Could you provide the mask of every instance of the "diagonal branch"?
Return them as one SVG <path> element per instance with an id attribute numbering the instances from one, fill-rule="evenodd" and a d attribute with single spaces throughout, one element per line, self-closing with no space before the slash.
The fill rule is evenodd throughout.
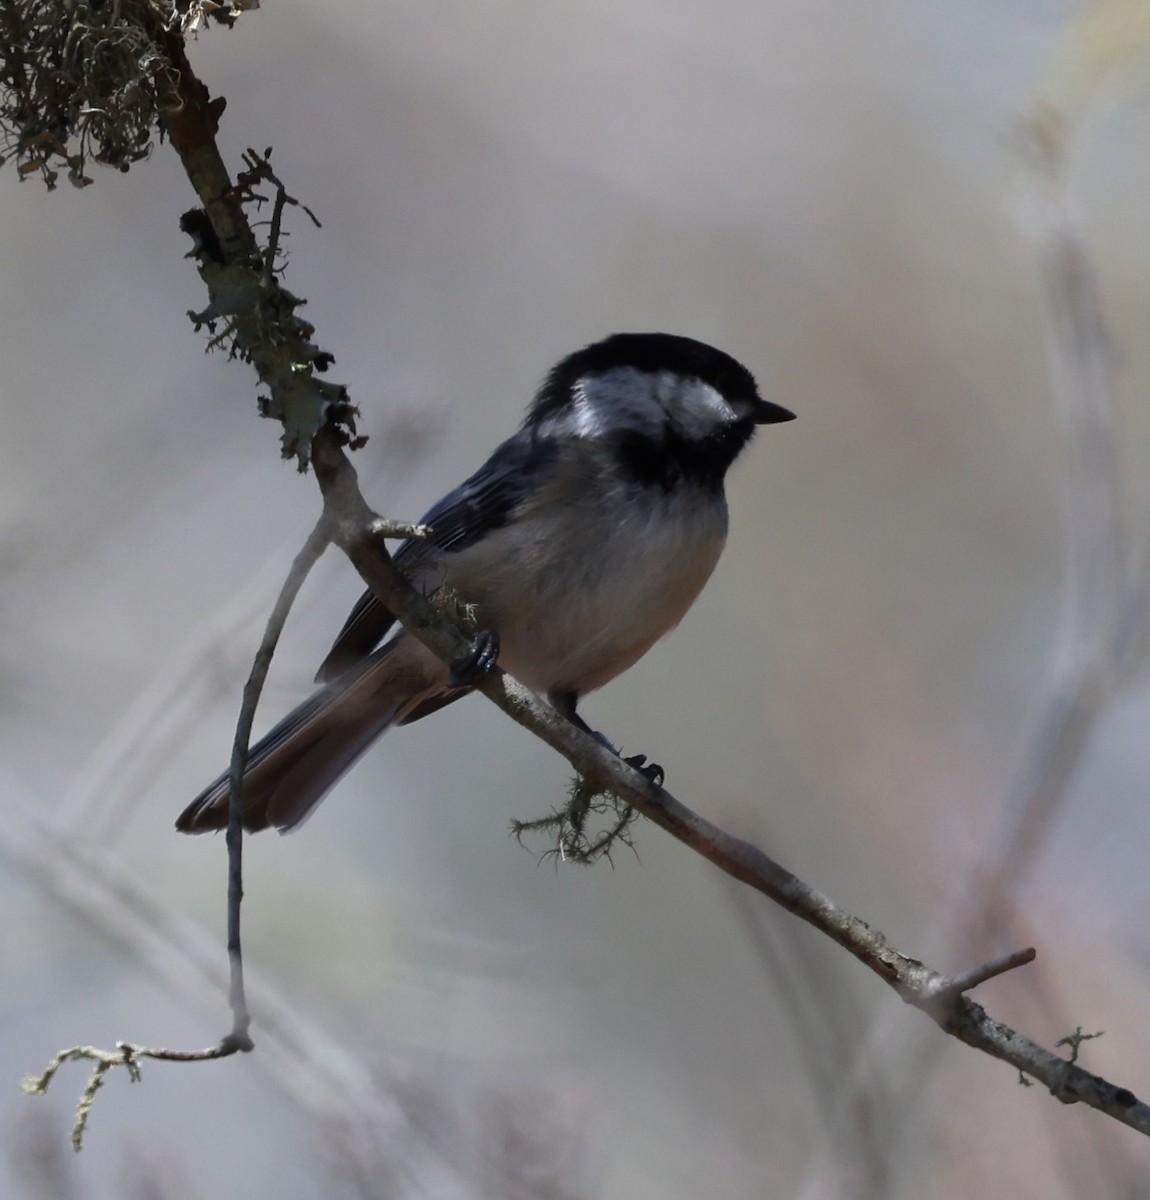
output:
<path id="1" fill-rule="evenodd" d="M 244 206 L 258 201 L 257 185 L 281 189 L 264 156 L 248 156 L 248 171 L 233 185 L 214 141 L 223 103 L 212 99 L 190 68 L 179 33 L 159 26 L 152 35 L 169 62 L 158 78 L 166 105 L 166 130 L 203 207 L 186 215 L 183 228 L 195 238 L 194 256 L 210 297 L 209 307 L 196 317 L 198 323 L 224 327 L 215 340 L 252 365 L 269 394 L 262 411 L 284 424 L 284 452 L 314 466 L 323 495 L 327 530 L 380 599 L 413 634 L 449 663 L 470 646 L 463 634 L 402 576 L 382 546 L 383 525 L 365 501 L 343 447 L 354 443 L 354 414 L 344 389 L 316 378 L 333 360 L 312 343 L 313 327 L 295 315 L 300 303 L 263 266 L 276 261 L 274 244 L 261 251 L 248 223 Z M 965 995 L 967 988 L 1031 960 L 1028 950 L 950 978 L 896 949 L 881 933 L 841 908 L 748 842 L 735 838 L 639 774 L 504 673 L 496 671 L 477 687 L 508 714 L 562 754 L 583 776 L 606 788 L 709 861 L 803 919 L 851 953 L 947 1033 L 1041 1081 L 1062 1102 L 1081 1101 L 1142 1132 L 1150 1134 L 1150 1109 L 1131 1093 L 1081 1069 L 997 1021 Z"/>
<path id="2" fill-rule="evenodd" d="M 711 862 L 811 924 L 852 954 L 950 1035 L 1035 1077 L 1066 1103 L 1080 1100 L 1149 1135 L 1150 1109 L 1126 1090 L 1092 1075 L 996 1021 L 965 995 L 965 989 L 999 972 L 997 967 L 976 968 L 952 980 L 899 951 L 878 931 L 844 910 L 751 844 L 729 834 L 647 780 L 505 673 L 496 670 L 477 687 L 513 718 L 559 752 L 585 777 L 604 787 Z M 183 107 L 181 137 L 172 141 L 206 209 L 192 227 L 212 231 L 212 238 L 200 237 L 195 254 L 214 309 L 225 300 L 219 289 L 226 284 L 228 301 L 235 308 L 235 290 L 255 283 L 243 275 L 259 276 L 258 318 L 240 311 L 231 328 L 237 354 L 250 361 L 272 393 L 271 411 L 286 413 L 288 397 L 308 407 L 307 388 L 315 386 L 313 410 L 320 415 L 309 440 L 286 448 L 312 463 L 323 494 L 329 532 L 383 604 L 418 638 L 448 664 L 469 649 L 469 640 L 397 571 L 382 543 L 380 523 L 359 490 L 356 474 L 343 449 L 350 441 L 345 392 L 315 378 L 315 371 L 330 362 L 310 341 L 313 330 L 293 316 L 297 302 L 276 302 L 278 283 L 263 276 L 249 239 L 237 234 L 237 223 L 244 220 L 243 203 L 232 190 L 223 204 L 218 190 L 223 166 L 214 140 L 217 112 L 183 56 L 181 43 L 177 87 L 193 83 L 201 119 L 190 120 L 191 108 Z M 286 363 L 285 347 L 300 346 L 300 359 Z M 228 241 L 245 249 L 239 262 L 226 251 Z M 1030 960 L 1028 950 L 1011 958 L 1009 968 Z M 224 227 L 216 231 L 216 213 L 223 213 Z M 277 311 L 283 319 L 279 325 L 267 324 Z M 205 161 L 211 168 L 201 176 L 198 165 Z"/>
<path id="3" fill-rule="evenodd" d="M 964 994 L 976 985 L 1032 961 L 1036 952 L 1028 948 L 949 978 L 897 950 L 882 933 L 847 912 L 750 843 L 728 833 L 646 779 L 504 672 L 497 670 L 476 686 L 506 713 L 564 756 L 581 774 L 604 787 L 731 876 L 752 887 L 830 937 L 893 987 L 904 1001 L 926 1013 L 942 1030 L 976 1049 L 1007 1062 L 1042 1082 L 1057 1098 L 1067 1103 L 1081 1101 L 1144 1133 L 1150 1134 L 1150 1108 L 1127 1090 L 1092 1075 L 994 1019 Z M 470 642 L 394 566 L 376 531 L 377 519 L 359 491 L 354 469 L 332 434 L 324 432 L 313 442 L 313 460 L 333 538 L 383 604 L 398 616 L 406 628 L 448 664 L 467 650 Z"/>

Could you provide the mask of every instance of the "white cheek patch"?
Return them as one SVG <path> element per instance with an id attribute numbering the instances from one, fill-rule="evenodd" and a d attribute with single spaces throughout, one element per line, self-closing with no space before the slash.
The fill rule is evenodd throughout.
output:
<path id="1" fill-rule="evenodd" d="M 649 373 L 628 367 L 621 367 L 581 379 L 574 387 L 568 404 L 541 423 L 541 432 L 548 436 L 568 436 L 594 440 L 624 429 L 661 439 L 668 420 L 687 439 L 705 439 L 719 427 L 738 420 L 739 415 L 717 390 L 707 383 L 668 371 Z"/>
<path id="2" fill-rule="evenodd" d="M 663 373 L 659 378 L 658 393 L 661 404 L 673 424 L 688 438 L 702 439 L 715 432 L 716 428 L 737 421 L 738 415 L 732 407 L 714 387 L 698 379 L 685 379 L 670 373 Z"/>

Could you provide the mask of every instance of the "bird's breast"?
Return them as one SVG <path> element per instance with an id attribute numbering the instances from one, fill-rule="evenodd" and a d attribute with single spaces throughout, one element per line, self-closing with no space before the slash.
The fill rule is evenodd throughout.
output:
<path id="1" fill-rule="evenodd" d="M 507 525 L 443 563 L 443 579 L 476 607 L 479 624 L 497 630 L 501 640 L 500 665 L 539 693 L 570 691 L 580 696 L 599 687 L 630 666 L 681 620 L 714 570 L 725 541 L 728 515 L 722 494 L 709 489 L 682 488 L 668 493 L 659 488 L 605 490 L 594 481 L 580 489 L 577 481 L 559 480 L 550 495 L 543 495 Z"/>

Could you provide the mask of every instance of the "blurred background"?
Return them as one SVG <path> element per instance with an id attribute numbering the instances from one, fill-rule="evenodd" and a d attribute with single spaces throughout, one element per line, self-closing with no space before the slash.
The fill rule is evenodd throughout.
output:
<path id="1" fill-rule="evenodd" d="M 373 504 L 412 520 L 511 431 L 545 370 L 566 352 L 616 329 L 662 329 L 710 340 L 741 358 L 797 422 L 766 429 L 731 478 L 732 537 L 716 576 L 679 631 L 584 708 L 594 726 L 665 765 L 670 788 L 943 971 L 1035 943 L 1038 963 L 978 990 L 989 1011 L 1047 1045 L 1082 1027 L 1084 1065 L 1141 1094 L 1150 1089 L 1148 674 L 1143 663 L 1150 472 L 1147 106 L 1137 64 L 1138 4 L 1103 5 L 1134 24 L 1072 26 L 1068 0 L 648 2 L 268 5 L 193 45 L 194 64 L 228 104 L 220 135 L 234 167 L 243 148 L 273 146 L 276 171 L 324 225 L 291 211 L 288 275 L 371 436 L 356 461 Z M 4 426 L 0 447 L 0 898 L 0 1195 L 34 1199 L 381 1198 L 1136 1197 L 1150 1194 L 1150 1147 L 1134 1132 L 1021 1085 L 1015 1071 L 950 1041 L 842 952 L 645 824 L 613 867 L 556 866 L 508 837 L 509 821 L 543 815 L 566 794 L 568 767 L 479 697 L 386 739 L 295 836 L 247 842 L 245 938 L 257 1052 L 210 1065 L 144 1064 L 142 1084 L 109 1078 L 78 1157 L 67 1142 L 86 1067 L 65 1067 L 45 1100 L 22 1096 L 18 1081 L 75 1042 L 208 1046 L 224 1033 L 224 839 L 175 836 L 175 814 L 226 763 L 243 680 L 275 592 L 320 509 L 316 484 L 277 459 L 277 427 L 257 419 L 251 371 L 206 350 L 184 314 L 206 303 L 177 220 L 195 200 L 167 146 L 125 177 L 102 170 L 84 194 L 0 175 L 0 325 Z M 264 729 L 299 699 L 361 585 L 346 561 L 329 551 L 296 605 L 256 725 Z M 1051 312 L 1050 248 L 1062 239 L 1094 265 L 1105 327 L 1068 359 Z M 1041 193 L 1018 127 L 1041 101 L 1057 107 L 1065 187 Z"/>

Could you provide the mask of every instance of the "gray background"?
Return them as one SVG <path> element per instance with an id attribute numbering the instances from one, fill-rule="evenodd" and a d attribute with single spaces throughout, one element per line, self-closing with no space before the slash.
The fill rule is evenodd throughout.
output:
<path id="1" fill-rule="evenodd" d="M 256 1054 L 209 1066 L 146 1065 L 140 1086 L 114 1076 L 98 1100 L 84 1153 L 73 1161 L 65 1139 L 83 1070 L 67 1067 L 45 1101 L 22 1097 L 17 1081 L 73 1042 L 209 1045 L 228 1026 L 224 998 L 169 978 L 184 934 L 222 958 L 224 841 L 174 836 L 174 814 L 225 763 L 241 684 L 271 598 L 318 510 L 315 483 L 277 460 L 275 426 L 257 419 L 250 371 L 204 351 L 183 313 L 205 303 L 176 220 L 194 199 L 166 145 L 130 175 L 51 195 L 1 172 L 0 757 L 6 837 L 0 849 L 0 1194 L 41 1197 L 441 1196 L 568 1197 L 1094 1196 L 1150 1190 L 1150 1156 L 1138 1136 L 1018 1085 L 1015 1072 L 948 1041 L 853 962 L 785 915 L 737 895 L 713 869 L 647 826 L 613 869 L 541 866 L 506 831 L 563 798 L 567 767 L 479 698 L 388 738 L 296 836 L 248 842 L 246 948 L 256 988 L 306 1025 L 303 1057 L 280 1056 L 257 1006 Z M 228 102 L 220 136 L 228 154 L 273 144 L 275 168 L 325 227 L 292 213 L 289 275 L 372 436 L 358 460 L 371 501 L 392 516 L 414 519 L 510 431 L 546 368 L 565 352 L 615 329 L 667 329 L 714 341 L 750 364 L 766 393 L 800 418 L 763 434 L 731 478 L 732 538 L 716 577 L 678 632 L 584 709 L 593 724 L 666 765 L 670 787 L 943 970 L 971 965 L 955 934 L 1009 828 L 1007 801 L 1049 693 L 1063 589 L 1065 452 L 1046 359 L 1047 321 L 1034 250 L 1019 214 L 1013 124 L 1035 97 L 1068 3 L 747 2 L 404 4 L 335 0 L 323 5 L 272 4 L 193 46 L 195 65 Z M 1147 674 L 1139 670 L 1107 699 L 1057 820 L 1043 824 L 1012 927 L 977 943 L 981 957 L 1034 941 L 1039 964 L 978 993 L 993 1013 L 1049 1045 L 1078 1025 L 1107 1034 L 1084 1048 L 1085 1063 L 1137 1092 L 1147 1087 Z M 1130 532 L 1147 533 L 1147 111 L 1139 98 L 1083 132 L 1072 178 L 1116 350 L 1116 417 Z M 299 699 L 360 584 L 331 552 L 301 596 L 260 713 L 264 727 Z M 140 938 L 108 925 L 68 847 L 180 918 L 174 961 L 139 957 Z"/>

